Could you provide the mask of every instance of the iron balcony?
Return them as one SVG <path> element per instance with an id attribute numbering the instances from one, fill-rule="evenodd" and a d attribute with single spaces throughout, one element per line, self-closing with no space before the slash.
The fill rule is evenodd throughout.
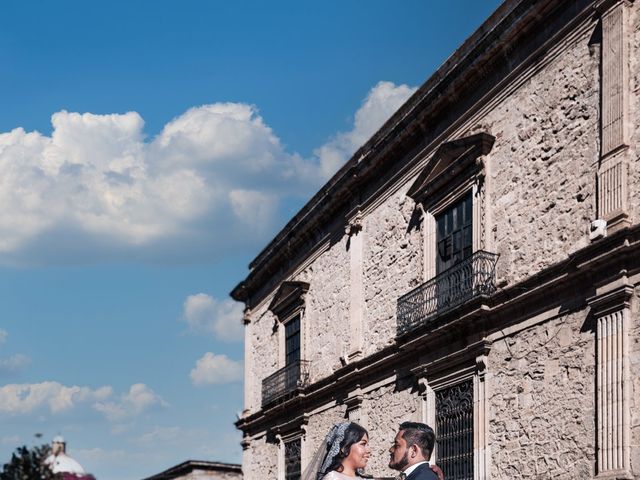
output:
<path id="1" fill-rule="evenodd" d="M 262 406 L 265 407 L 277 401 L 283 401 L 292 396 L 309 384 L 309 368 L 310 362 L 305 360 L 298 360 L 277 371 L 262 381 Z"/>
<path id="2" fill-rule="evenodd" d="M 499 255 L 480 250 L 464 260 L 443 272 L 399 298 L 397 302 L 397 332 L 400 336 L 432 321 L 435 317 L 451 310 L 477 297 L 489 295 L 496 291 L 495 268 Z"/>

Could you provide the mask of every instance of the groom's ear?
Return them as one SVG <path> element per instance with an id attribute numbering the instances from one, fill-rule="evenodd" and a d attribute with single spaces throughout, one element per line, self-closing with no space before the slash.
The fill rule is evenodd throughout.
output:
<path id="1" fill-rule="evenodd" d="M 410 451 L 411 458 L 413 458 L 417 456 L 420 452 L 419 451 L 418 445 L 414 444 L 409 447 Z"/>

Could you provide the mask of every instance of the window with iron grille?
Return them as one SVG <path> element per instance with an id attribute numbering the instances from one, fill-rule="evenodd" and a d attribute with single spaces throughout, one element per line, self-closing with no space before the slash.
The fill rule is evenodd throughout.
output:
<path id="1" fill-rule="evenodd" d="M 448 208 L 436 217 L 437 230 L 437 254 L 436 273 L 438 274 L 452 267 L 463 260 L 471 256 L 473 252 L 472 227 L 472 221 L 473 213 L 471 191 L 459 201 Z"/>
<path id="2" fill-rule="evenodd" d="M 300 480 L 301 476 L 301 439 L 299 438 L 284 443 L 285 453 L 285 480 Z"/>
<path id="3" fill-rule="evenodd" d="M 474 449 L 473 388 L 473 379 L 465 381 L 435 392 L 436 400 L 436 427 L 437 449 L 437 464 L 442 468 L 446 480 L 474 480 L 474 462 L 473 453 Z"/>

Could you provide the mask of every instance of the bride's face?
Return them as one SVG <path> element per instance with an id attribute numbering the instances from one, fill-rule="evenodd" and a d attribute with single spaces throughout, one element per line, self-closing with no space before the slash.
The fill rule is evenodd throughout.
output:
<path id="1" fill-rule="evenodd" d="M 361 440 L 351 446 L 348 456 L 343 461 L 343 465 L 349 464 L 354 469 L 365 468 L 371 453 L 368 436 L 366 433 Z"/>

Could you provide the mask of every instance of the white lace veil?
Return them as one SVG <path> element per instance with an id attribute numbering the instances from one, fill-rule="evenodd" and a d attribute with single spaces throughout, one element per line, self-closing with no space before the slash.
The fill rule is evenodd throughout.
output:
<path id="1" fill-rule="evenodd" d="M 350 422 L 336 424 L 332 427 L 324 440 L 314 454 L 310 462 L 302 475 L 301 480 L 320 480 L 328 473 L 327 471 L 340 449 L 340 445 L 344 438 L 347 427 L 350 425 Z"/>

